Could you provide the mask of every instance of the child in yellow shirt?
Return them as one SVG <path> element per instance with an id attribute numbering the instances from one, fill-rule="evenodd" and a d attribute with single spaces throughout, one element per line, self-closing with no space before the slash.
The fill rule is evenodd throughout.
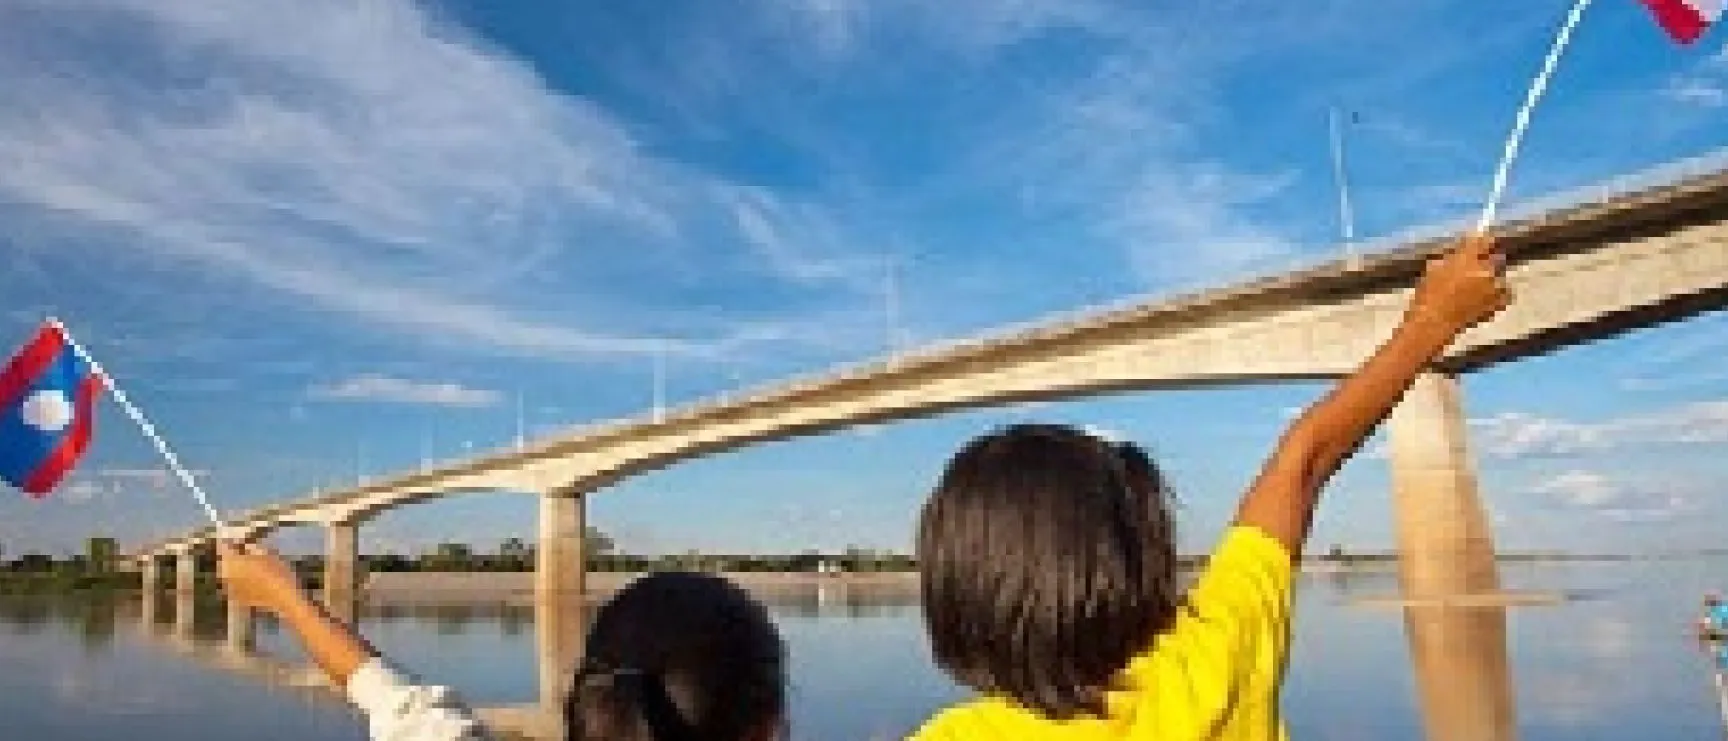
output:
<path id="1" fill-rule="evenodd" d="M 1136 446 L 1110 444 L 1069 427 L 1025 424 L 979 437 L 955 454 L 920 516 L 918 543 L 925 620 L 937 664 L 981 696 L 940 712 L 916 733 L 913 741 L 1145 739 L 1285 739 L 1278 698 L 1289 646 L 1292 575 L 1322 486 L 1394 405 L 1420 372 L 1463 330 L 1495 314 L 1508 301 L 1501 256 L 1485 238 L 1470 238 L 1429 264 L 1400 326 L 1372 357 L 1291 425 L 1248 492 L 1199 579 L 1185 596 L 1175 587 L 1175 536 L 1168 488 L 1154 463 Z"/>

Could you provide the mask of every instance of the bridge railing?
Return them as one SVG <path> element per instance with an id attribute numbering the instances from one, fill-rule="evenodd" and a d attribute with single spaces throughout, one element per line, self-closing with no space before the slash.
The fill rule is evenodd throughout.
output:
<path id="1" fill-rule="evenodd" d="M 949 355 L 959 351 L 1040 335 L 1063 332 L 1154 304 L 1176 304 L 1208 294 L 1203 285 L 1217 285 L 1216 277 L 1204 284 L 1180 285 L 1157 292 L 1135 293 L 1116 299 L 1004 325 L 958 338 L 938 339 L 914 351 L 846 363 L 741 390 L 708 395 L 667 409 L 662 418 L 670 420 L 719 405 L 769 398 L 800 389 Z M 1728 171 L 1728 146 L 1711 152 L 1550 194 L 1514 201 L 1504 212 L 1500 224 L 1518 223 L 1556 212 L 1605 204 L 1623 197 Z M 1368 256 L 1464 234 L 1475 226 L 1474 217 L 1461 217 L 1410 228 L 1349 245 L 1355 255 Z M 1248 285 L 1289 273 L 1341 264 L 1340 254 L 1319 255 L 1308 251 L 1269 267 L 1266 263 L 1230 282 L 1234 285 Z M 571 431 L 597 432 L 651 422 L 651 416 L 637 416 L 578 426 Z"/>

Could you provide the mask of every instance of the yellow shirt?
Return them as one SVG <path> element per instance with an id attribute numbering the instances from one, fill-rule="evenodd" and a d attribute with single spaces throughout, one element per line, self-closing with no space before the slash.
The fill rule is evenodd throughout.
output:
<path id="1" fill-rule="evenodd" d="M 1049 720 L 1002 697 L 982 697 L 942 711 L 913 736 L 911 741 L 1078 741 L 1116 739 L 1179 741 L 1209 739 L 1286 740 L 1279 709 L 1279 696 L 1289 643 L 1293 566 L 1284 546 L 1255 527 L 1233 526 L 1226 532 L 1199 580 L 1193 585 L 1170 630 L 1154 638 L 1150 648 L 1130 661 L 1123 671 L 1122 690 L 1109 693 L 1107 718 L 1087 717 L 1063 721 Z"/>

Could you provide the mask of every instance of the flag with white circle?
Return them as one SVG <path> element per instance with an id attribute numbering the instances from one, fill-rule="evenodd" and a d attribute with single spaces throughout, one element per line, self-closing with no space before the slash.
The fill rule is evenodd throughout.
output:
<path id="1" fill-rule="evenodd" d="M 0 371 L 0 479 L 36 498 L 45 495 L 64 479 L 85 452 L 92 434 L 94 402 L 101 389 L 100 379 L 72 347 L 62 329 L 48 323 Z"/>

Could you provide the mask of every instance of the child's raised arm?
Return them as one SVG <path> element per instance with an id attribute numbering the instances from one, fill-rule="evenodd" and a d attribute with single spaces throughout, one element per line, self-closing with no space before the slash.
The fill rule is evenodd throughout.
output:
<path id="1" fill-rule="evenodd" d="M 307 652 L 329 680 L 366 715 L 372 741 L 482 741 L 487 737 L 472 712 L 455 700 L 443 687 L 415 686 L 387 666 L 353 627 L 331 616 L 301 590 L 297 579 L 287 562 L 273 552 L 253 544 L 219 541 L 217 547 L 220 557 L 218 572 L 228 598 L 248 607 L 270 611 L 301 640 Z"/>
<path id="2" fill-rule="evenodd" d="M 1391 337 L 1359 368 L 1308 409 L 1286 431 L 1239 506 L 1236 523 L 1256 526 L 1284 544 L 1293 559 L 1300 555 L 1322 487 L 1372 430 L 1391 410 L 1425 366 L 1437 358 L 1460 332 L 1498 312 L 1509 301 L 1509 292 L 1500 274 L 1503 259 L 1489 238 L 1479 236 L 1466 238 L 1446 254 L 1430 260 L 1401 323 Z"/>

